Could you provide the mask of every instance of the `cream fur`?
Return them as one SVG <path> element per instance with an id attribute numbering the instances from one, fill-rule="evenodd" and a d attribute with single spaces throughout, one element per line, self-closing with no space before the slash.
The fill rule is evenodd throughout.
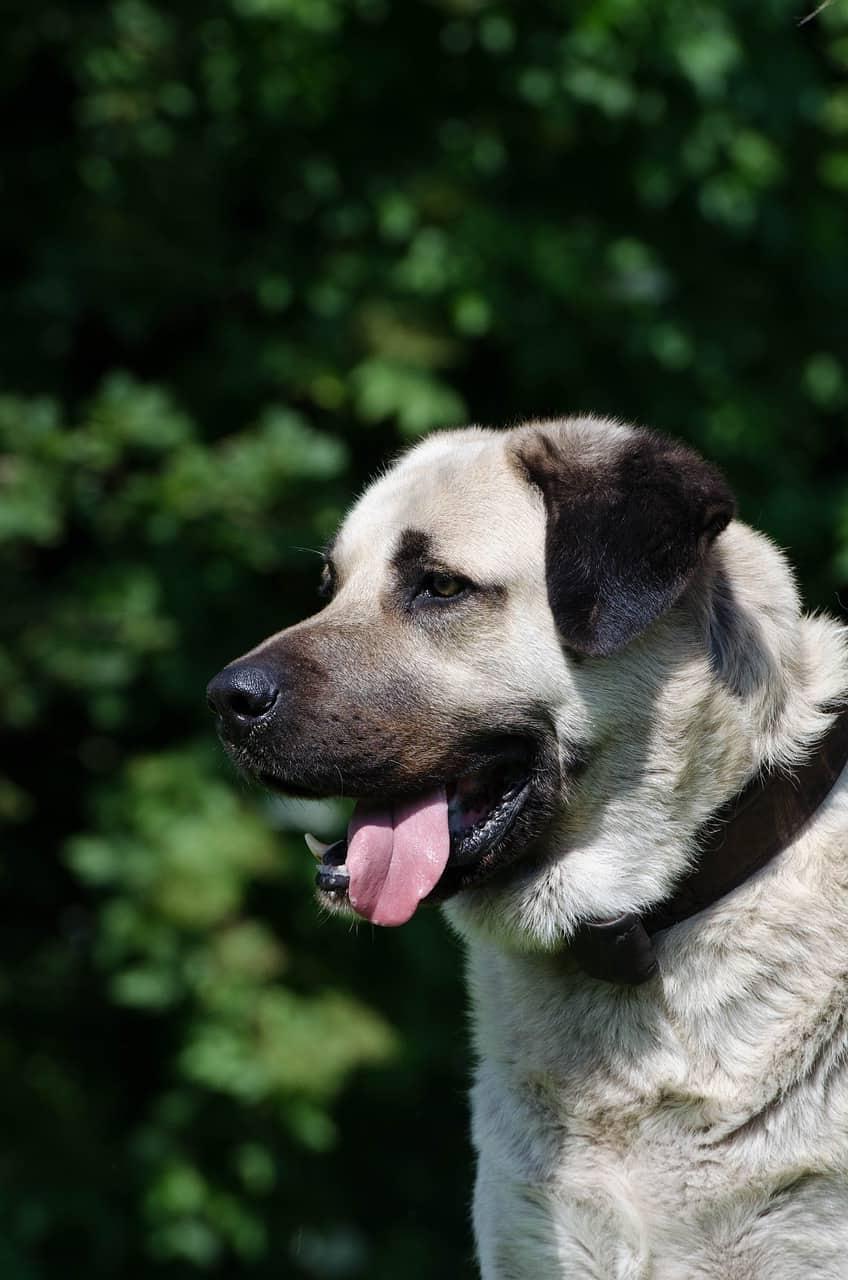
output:
<path id="1" fill-rule="evenodd" d="M 374 559 L 409 524 L 432 532 L 455 569 L 505 584 L 508 602 L 496 622 L 445 641 L 398 640 L 398 656 L 429 680 L 437 678 L 449 704 L 469 711 L 519 697 L 544 701 L 564 742 L 579 734 L 594 746 L 591 766 L 565 804 L 549 839 L 545 865 L 519 866 L 505 884 L 472 889 L 450 901 L 446 914 L 466 941 L 477 1066 L 473 1095 L 473 1136 L 479 1159 L 474 1221 L 483 1280 L 805 1280 L 848 1277 L 848 1093 L 845 1016 L 848 967 L 848 788 L 843 778 L 812 822 L 778 858 L 739 890 L 658 939 L 659 976 L 641 988 L 619 989 L 585 977 L 569 955 L 568 942 L 578 921 L 641 908 L 664 897 L 688 861 L 694 831 L 759 768 L 798 764 L 829 725 L 822 705 L 845 698 L 848 681 L 845 632 L 826 617 L 804 616 L 786 559 L 767 539 L 736 521 L 721 535 L 700 577 L 676 606 L 617 656 L 575 664 L 563 651 L 546 598 L 544 502 L 509 460 L 520 433 L 547 431 L 584 463 L 602 462 L 630 432 L 620 424 L 582 418 L 498 432 L 473 429 L 433 436 L 398 462 L 368 490 L 347 518 L 334 552 L 345 586 L 329 608 L 366 616 L 387 568 Z M 716 625 L 716 601 L 731 628 Z"/>

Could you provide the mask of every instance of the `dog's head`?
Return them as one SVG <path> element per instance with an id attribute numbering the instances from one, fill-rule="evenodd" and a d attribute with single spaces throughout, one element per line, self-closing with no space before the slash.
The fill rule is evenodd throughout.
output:
<path id="1" fill-rule="evenodd" d="M 717 689 L 704 597 L 720 583 L 713 543 L 733 517 L 734 502 L 720 474 L 691 451 L 650 432 L 581 417 L 502 431 L 472 429 L 436 434 L 402 457 L 355 504 L 328 550 L 322 575 L 326 604 L 318 614 L 270 638 L 220 672 L 208 689 L 223 738 L 237 765 L 287 795 L 356 797 L 346 850 L 350 905 L 376 923 L 402 923 L 421 901 L 455 900 L 457 918 L 547 946 L 583 916 L 611 914 L 662 894 L 682 868 L 663 863 L 660 793 L 672 789 L 678 822 L 696 824 L 722 787 L 699 789 L 703 753 L 722 751 L 721 777 L 738 776 L 750 763 L 750 744 L 717 744 L 709 726 L 733 692 Z M 639 842 L 646 807 L 659 832 L 647 852 Z"/>

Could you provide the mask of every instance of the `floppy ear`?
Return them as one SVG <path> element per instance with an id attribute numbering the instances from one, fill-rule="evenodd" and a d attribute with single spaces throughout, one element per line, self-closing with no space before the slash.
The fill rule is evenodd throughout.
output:
<path id="1" fill-rule="evenodd" d="M 546 570 L 549 602 L 559 631 L 569 646 L 585 655 L 604 656 L 621 649 L 674 604 L 691 580 L 715 537 L 726 527 L 736 511 L 733 496 L 719 472 L 686 447 L 641 429 L 611 445 L 608 459 L 595 450 L 581 458 L 579 449 L 540 430 L 518 446 L 518 458 L 529 480 L 542 491 L 547 509 Z"/>

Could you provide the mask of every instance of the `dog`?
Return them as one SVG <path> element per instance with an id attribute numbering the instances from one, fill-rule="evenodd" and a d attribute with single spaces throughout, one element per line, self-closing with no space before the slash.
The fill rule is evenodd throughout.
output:
<path id="1" fill-rule="evenodd" d="M 846 1067 L 846 979 L 848 975 L 848 790 L 841 774 L 848 751 L 848 651 L 844 627 L 826 616 L 805 615 L 784 554 L 737 518 L 732 494 L 719 472 L 687 447 L 650 431 L 603 419 L 574 417 L 502 429 L 464 428 L 428 436 L 381 474 L 352 508 L 324 556 L 321 612 L 267 639 L 215 677 L 207 694 L 235 765 L 282 794 L 358 798 L 345 841 L 317 850 L 322 904 L 383 925 L 402 925 L 422 903 L 440 903 L 467 945 L 476 1067 L 471 1126 L 478 1160 L 473 1219 L 482 1280 L 804 1280 L 848 1277 L 848 1077 Z"/>

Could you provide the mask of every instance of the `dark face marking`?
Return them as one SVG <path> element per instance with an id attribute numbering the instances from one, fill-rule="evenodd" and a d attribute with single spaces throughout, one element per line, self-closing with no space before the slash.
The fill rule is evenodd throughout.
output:
<path id="1" fill-rule="evenodd" d="M 621 649 L 674 604 L 693 577 L 716 536 L 727 526 L 735 511 L 734 499 L 718 471 L 689 449 L 642 430 L 612 453 L 607 464 L 582 464 L 579 457 L 570 458 L 543 432 L 518 448 L 516 459 L 528 480 L 542 491 L 547 511 L 546 570 L 549 601 L 559 631 L 570 648 L 589 656 L 606 656 Z"/>
<path id="2" fill-rule="evenodd" d="M 446 622 L 448 618 L 459 619 L 462 607 L 471 603 L 492 603 L 504 600 L 506 589 L 501 584 L 473 582 L 440 556 L 431 536 L 422 530 L 407 528 L 401 534 L 390 562 L 393 567 L 396 587 L 384 604 L 390 610 L 399 606 L 407 612 L 415 612 L 431 621 Z"/>
<path id="3" fill-rule="evenodd" d="M 416 577 L 420 577 L 433 562 L 433 544 L 430 535 L 420 529 L 406 528 L 402 532 L 391 558 L 391 563 L 399 581 L 403 584 L 413 581 Z"/>

